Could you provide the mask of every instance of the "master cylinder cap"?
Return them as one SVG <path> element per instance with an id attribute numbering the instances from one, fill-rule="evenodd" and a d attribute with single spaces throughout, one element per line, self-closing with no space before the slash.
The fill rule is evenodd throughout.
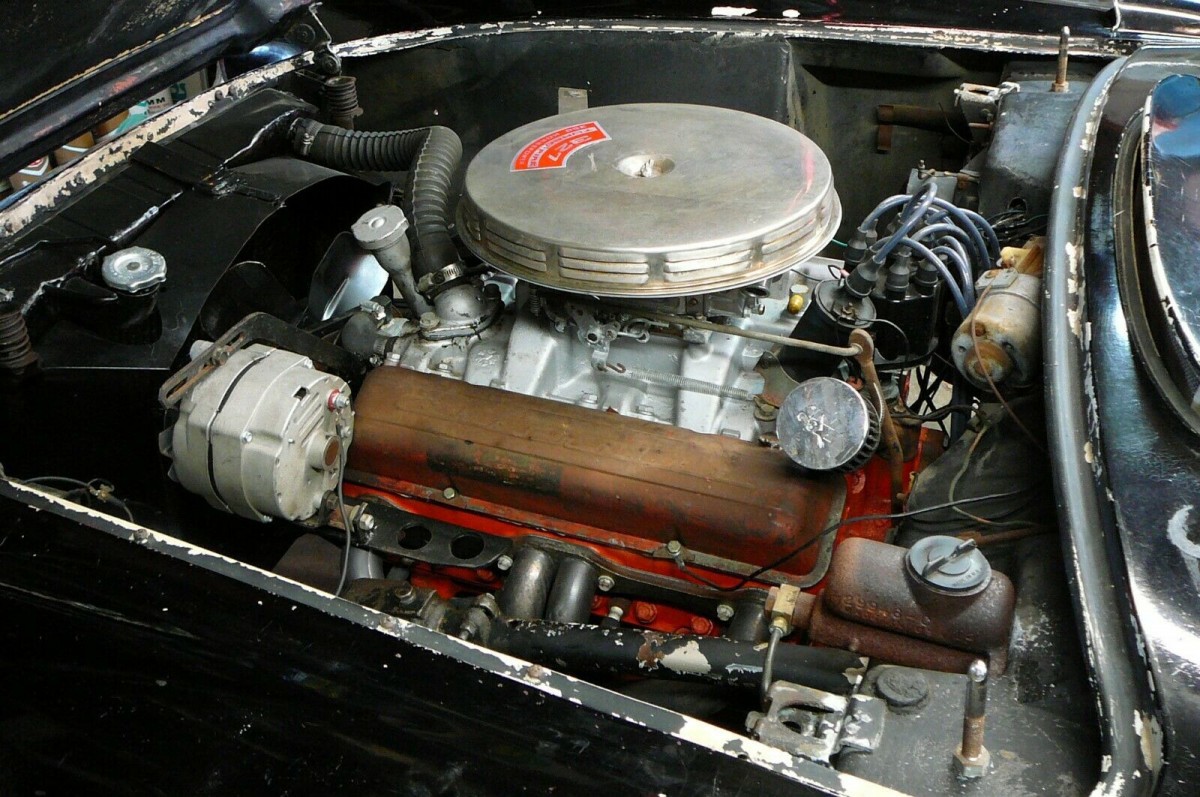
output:
<path id="1" fill-rule="evenodd" d="M 990 584 L 992 574 L 989 562 L 973 541 L 940 535 L 932 535 L 919 540 L 907 551 L 906 562 L 909 573 L 917 582 L 938 592 L 948 594 L 969 595 L 982 591 Z"/>
<path id="2" fill-rule="evenodd" d="M 679 104 L 627 104 L 586 109 L 544 119 L 518 128 L 487 145 L 471 162 L 466 173 L 458 226 L 464 242 L 479 258 L 516 277 L 554 289 L 600 296 L 646 297 L 690 295 L 740 287 L 773 277 L 816 254 L 832 239 L 842 216 L 827 157 L 813 141 L 787 125 L 747 113 L 714 107 Z"/>

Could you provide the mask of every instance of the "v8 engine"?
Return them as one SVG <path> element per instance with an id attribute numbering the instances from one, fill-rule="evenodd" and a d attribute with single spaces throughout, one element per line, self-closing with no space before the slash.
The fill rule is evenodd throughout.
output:
<path id="1" fill-rule="evenodd" d="M 57 214 L 0 272 L 14 312 L 0 318 L 0 368 L 23 386 L 10 417 L 54 419 L 81 396 L 97 415 L 123 420 L 92 429 L 95 445 L 71 454 L 77 473 L 119 470 L 113 482 L 29 479 L 73 499 L 144 522 L 374 610 L 727 727 L 787 753 L 890 784 L 914 737 L 936 739 L 938 777 L 976 779 L 1010 765 L 987 751 L 1012 748 L 1035 764 L 1050 754 L 1024 739 L 1029 702 L 1050 701 L 1077 651 L 1031 629 L 1067 627 L 1040 429 L 1040 295 L 1045 209 L 1053 163 L 1029 162 L 1030 177 L 1012 178 L 994 148 L 1051 132 L 1023 130 L 1000 111 L 1018 101 L 1065 126 L 1070 106 L 1037 79 L 962 84 L 948 96 L 956 107 L 920 130 L 942 143 L 924 160 L 875 176 L 819 116 L 782 99 L 773 113 L 729 98 L 613 93 L 611 102 L 472 114 L 435 100 L 413 120 L 387 104 L 388 89 L 363 91 L 363 126 L 346 112 L 346 80 L 335 93 L 312 73 L 226 101 L 177 134 L 139 149 L 124 166 Z M 28 471 L 63 472 L 49 451 L 21 463 Z M 1086 721 L 1051 709 L 1053 723 Z"/>

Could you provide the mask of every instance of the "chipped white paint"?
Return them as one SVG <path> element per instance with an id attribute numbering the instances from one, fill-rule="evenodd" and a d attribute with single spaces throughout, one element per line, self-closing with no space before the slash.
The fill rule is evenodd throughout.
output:
<path id="1" fill-rule="evenodd" d="M 1090 464 L 1094 464 L 1095 460 L 1094 453 L 1094 447 L 1092 442 L 1089 440 L 1085 443 L 1083 453 L 1085 461 Z"/>
<path id="2" fill-rule="evenodd" d="M 46 98 L 65 87 L 70 83 L 90 74 L 96 74 L 111 64 L 127 58 L 136 52 L 146 50 L 171 37 L 179 35 L 186 27 L 195 30 L 201 29 L 225 10 L 221 9 L 189 20 L 184 24 L 153 37 L 134 47 L 100 61 L 88 68 L 83 74 L 69 78 L 61 83 L 55 85 L 28 99 L 5 112 L 5 116 L 17 113 L 33 104 Z"/>
<path id="3" fill-rule="evenodd" d="M 725 671 L 731 675 L 741 674 L 752 675 L 756 675 L 761 673 L 763 669 L 761 665 L 757 665 L 737 663 L 731 663 L 725 667 Z"/>
<path id="4" fill-rule="evenodd" d="M 476 37 L 482 35 L 515 34 L 542 31 L 631 31 L 682 35 L 708 34 L 742 38 L 764 38 L 782 35 L 790 37 L 842 41 L 873 41 L 902 46 L 927 47 L 932 43 L 963 48 L 976 48 L 999 52 L 1052 55 L 1058 52 L 1058 35 L 1023 35 L 981 30 L 960 30 L 904 25 L 857 24 L 819 19 L 803 20 L 796 8 L 783 11 L 784 21 L 743 20 L 732 27 L 722 27 L 722 21 L 686 23 L 665 23 L 649 20 L 637 24 L 570 20 L 557 20 L 490 23 L 394 33 L 343 43 L 333 49 L 339 57 L 361 57 L 408 48 L 439 39 Z M 1093 37 L 1079 36 L 1072 39 L 1072 55 L 1120 55 L 1119 46 L 1106 40 Z"/>
<path id="5" fill-rule="evenodd" d="M 1082 300 L 1079 289 L 1080 283 L 1081 264 L 1080 249 L 1074 242 L 1068 242 L 1063 246 L 1068 270 L 1067 283 L 1069 296 L 1075 300 L 1066 309 L 1069 328 L 1074 336 L 1078 339 L 1083 339 L 1083 319 L 1081 307 Z"/>
<path id="6" fill-rule="evenodd" d="M 581 707 L 584 701 L 576 694 L 566 695 L 558 683 L 581 693 L 583 689 L 608 692 L 578 679 L 459 638 L 440 634 L 407 621 L 364 607 L 353 605 L 366 617 L 379 619 L 370 628 L 441 656 L 454 656 L 455 650 L 463 655 L 454 657 L 477 666 L 486 665 L 500 676 L 555 697 L 564 698 Z M 795 758 L 785 752 L 694 719 L 668 712 L 683 722 L 678 729 L 667 731 L 674 737 L 732 757 L 743 757 L 803 784 L 828 792 L 827 777 L 835 777 L 842 792 L 850 797 L 902 797 L 899 793 L 853 777 L 838 774 L 812 763 Z M 249 572 L 297 587 L 322 598 L 331 605 L 347 605 L 327 593 L 135 524 L 65 500 L 37 487 L 10 482 L 16 489 L 34 494 L 66 509 L 99 519 L 130 531 L 131 542 L 152 542 L 183 550 L 187 555 L 217 559 Z M 650 726 L 643 720 L 615 710 L 611 715 L 620 720 L 645 727 Z M 609 693 L 614 699 L 634 705 L 648 705 L 630 698 Z M 433 647 L 427 643 L 435 634 L 443 647 Z"/>
<path id="7" fill-rule="evenodd" d="M 177 548 L 190 557 L 212 558 L 244 570 L 255 573 L 273 580 L 300 588 L 306 592 L 325 598 L 333 597 L 330 593 L 201 547 L 196 546 L 178 538 L 144 527 L 120 517 L 106 514 L 80 504 L 73 503 L 33 485 L 29 485 L 14 481 L 8 482 L 16 489 L 34 493 L 66 509 L 108 522 L 113 525 L 129 530 L 131 541 L 142 544 L 152 541 L 171 548 Z"/>
<path id="8" fill-rule="evenodd" d="M 70 168 L 61 170 L 37 186 L 0 215 L 0 241 L 13 236 L 67 199 L 81 193 L 107 172 L 125 162 L 135 151 L 148 142 L 158 141 L 179 132 L 199 120 L 220 102 L 242 97 L 310 62 L 312 56 L 306 54 L 254 70 L 178 104 L 144 121 L 121 136 L 91 150 Z"/>
<path id="9" fill-rule="evenodd" d="M 748 7 L 720 6 L 712 7 L 712 15 L 718 17 L 742 17 L 751 15 L 756 13 L 757 9 Z"/>
<path id="10" fill-rule="evenodd" d="M 722 728 L 685 716 L 683 724 L 679 731 L 672 734 L 678 738 L 704 747 L 721 751 L 733 757 L 742 757 L 755 764 L 775 770 L 802 783 L 811 785 L 824 792 L 829 788 L 824 782 L 813 778 L 805 771 L 815 766 L 784 751 L 736 734 Z M 853 776 L 819 768 L 835 779 L 843 794 L 853 797 L 901 797 L 901 793 L 880 785 Z"/>
<path id="11" fill-rule="evenodd" d="M 1133 726 L 1140 739 L 1140 747 L 1144 763 L 1149 771 L 1156 772 L 1162 767 L 1162 748 L 1163 744 L 1162 729 L 1156 716 L 1135 711 Z"/>
<path id="12" fill-rule="evenodd" d="M 1114 776 L 1111 782 L 1106 783 L 1102 780 L 1095 788 L 1092 793 L 1091 797 L 1120 797 L 1124 794 L 1125 788 L 1125 781 L 1124 774 L 1118 772 Z"/>
<path id="13" fill-rule="evenodd" d="M 711 665 L 700 649 L 698 641 L 692 640 L 664 655 L 661 661 L 661 665 L 671 670 L 679 672 L 695 672 L 704 673 L 711 672 Z"/>
<path id="14" fill-rule="evenodd" d="M 576 694 L 565 694 L 563 685 L 582 695 L 583 690 L 607 691 L 578 679 L 459 638 L 440 634 L 407 621 L 353 604 L 365 617 L 378 619 L 366 626 L 376 631 L 396 638 L 440 656 L 451 656 L 478 666 L 485 665 L 500 676 L 555 697 L 566 698 L 576 705 L 583 705 L 583 699 Z M 682 722 L 678 729 L 668 731 L 673 737 L 734 757 L 740 757 L 822 791 L 829 791 L 829 778 L 833 778 L 841 792 L 849 797 L 901 797 L 900 793 L 854 777 L 840 774 L 761 743 L 694 719 L 668 712 Z M 328 593 L 138 525 L 65 500 L 39 488 L 11 482 L 16 489 L 34 494 L 66 509 L 99 519 L 129 531 L 131 542 L 153 542 L 184 551 L 187 555 L 220 560 L 244 571 L 299 588 L 321 598 L 327 606 L 348 605 Z M 619 712 L 612 712 L 612 717 L 648 728 L 644 720 Z M 609 693 L 614 699 L 634 705 L 647 705 L 633 699 Z M 428 643 L 435 634 L 442 647 L 434 647 Z M 690 657 L 695 653 L 689 649 L 684 655 Z"/>

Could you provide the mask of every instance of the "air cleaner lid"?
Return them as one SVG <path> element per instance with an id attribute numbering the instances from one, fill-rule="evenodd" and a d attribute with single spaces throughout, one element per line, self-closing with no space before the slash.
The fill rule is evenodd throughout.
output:
<path id="1" fill-rule="evenodd" d="M 497 268 L 534 283 L 561 290 L 604 296 L 677 296 L 733 288 L 767 279 L 809 258 L 825 246 L 834 234 L 842 216 L 827 158 L 814 142 L 790 127 L 762 117 L 722 108 L 680 104 L 632 104 L 593 108 L 547 118 L 518 128 L 487 145 L 468 166 L 459 213 L 459 231 L 470 250 Z"/>

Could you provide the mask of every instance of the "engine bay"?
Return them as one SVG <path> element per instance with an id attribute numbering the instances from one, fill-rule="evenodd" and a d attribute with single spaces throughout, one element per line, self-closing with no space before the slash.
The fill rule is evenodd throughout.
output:
<path id="1" fill-rule="evenodd" d="M 0 249 L 0 349 L 6 476 L 397 617 L 729 729 L 790 753 L 908 793 L 1086 793 L 1097 776 L 1099 740 L 1065 579 L 1043 431 L 1040 318 L 1043 237 L 1060 142 L 1095 64 L 1077 63 L 1060 86 L 1054 60 L 861 44 L 601 30 L 470 38 L 435 46 L 380 48 L 326 77 L 310 67 L 219 102 L 177 134 L 147 143 Z M 55 444 L 33 444 L 30 430 L 57 429 Z"/>

